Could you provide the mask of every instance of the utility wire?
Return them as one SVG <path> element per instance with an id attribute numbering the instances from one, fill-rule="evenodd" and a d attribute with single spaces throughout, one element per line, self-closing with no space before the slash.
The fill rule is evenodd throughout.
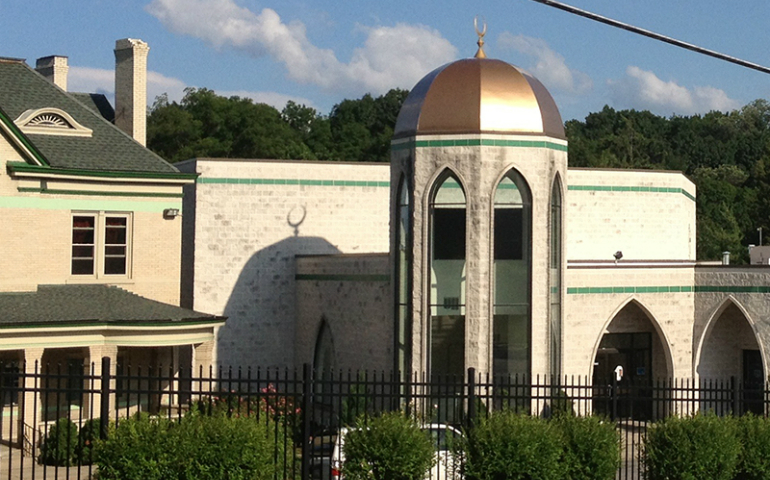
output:
<path id="1" fill-rule="evenodd" d="M 625 23 L 615 20 L 565 4 L 551 0 L 532 0 L 534 1 L 549 6 L 605 24 L 641 35 L 692 51 L 762 72 L 770 74 L 770 68 L 754 63 L 685 42 Z"/>

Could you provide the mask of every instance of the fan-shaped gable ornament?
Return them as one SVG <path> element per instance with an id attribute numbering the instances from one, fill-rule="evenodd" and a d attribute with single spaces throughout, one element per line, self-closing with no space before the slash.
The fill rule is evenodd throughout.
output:
<path id="1" fill-rule="evenodd" d="M 92 130 L 78 123 L 73 117 L 63 110 L 56 108 L 43 108 L 24 111 L 14 122 L 24 134 L 56 135 L 90 137 L 92 136 Z"/>

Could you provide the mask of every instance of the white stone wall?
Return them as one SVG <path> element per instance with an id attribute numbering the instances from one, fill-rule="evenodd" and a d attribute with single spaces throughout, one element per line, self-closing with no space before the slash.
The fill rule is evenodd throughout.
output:
<path id="1" fill-rule="evenodd" d="M 194 238 L 184 237 L 185 242 L 194 241 L 194 252 L 192 304 L 195 309 L 229 317 L 226 325 L 219 330 L 217 358 L 221 366 L 293 366 L 297 295 L 295 279 L 295 255 L 384 252 L 388 250 L 388 218 L 389 166 L 385 164 L 254 160 L 196 159 L 178 165 L 182 170 L 201 174 L 196 184 L 194 217 L 185 215 L 185 222 L 194 222 Z"/>
<path id="2" fill-rule="evenodd" d="M 343 371 L 353 371 L 362 369 L 388 371 L 393 369 L 393 347 L 394 343 L 393 304 L 391 293 L 387 254 L 343 254 L 330 256 L 302 256 L 297 258 L 297 323 L 295 349 L 295 364 L 299 366 L 305 363 L 313 364 L 316 344 L 321 325 L 325 321 L 331 332 L 336 357 L 335 362 L 336 368 Z"/>
<path id="3" fill-rule="evenodd" d="M 622 251 L 624 260 L 695 260 L 696 229 L 695 224 L 695 185 L 679 172 L 583 169 L 568 169 L 568 190 L 565 203 L 567 212 L 566 231 L 568 260 L 612 260 L 615 252 Z"/>
<path id="4" fill-rule="evenodd" d="M 634 302 L 645 312 L 654 329 L 653 336 L 660 340 L 661 349 L 653 349 L 653 376 L 662 378 L 673 374 L 676 378 L 690 378 L 692 374 L 692 319 L 694 315 L 694 278 L 693 267 L 661 268 L 638 266 L 634 267 L 618 266 L 592 266 L 588 268 L 577 268 L 572 264 L 567 271 L 566 284 L 567 288 L 563 334 L 564 338 L 564 374 L 585 377 L 592 376 L 595 356 L 603 335 L 611 331 L 632 331 L 612 323 L 627 304 Z"/>
<path id="5" fill-rule="evenodd" d="M 696 374 L 705 376 L 722 378 L 740 374 L 741 350 L 759 348 L 762 352 L 765 376 L 770 372 L 770 304 L 770 267 L 757 265 L 749 266 L 698 266 L 695 271 L 696 295 L 696 304 L 693 328 L 693 361 L 696 366 L 703 361 L 705 369 L 696 369 Z M 705 359 L 713 355 L 731 359 L 730 363 L 715 364 Z M 720 339 L 719 334 L 725 331 L 723 320 L 733 327 L 729 331 L 730 339 Z M 728 310 L 733 305 L 737 307 L 738 312 Z M 722 319 L 722 314 L 727 311 L 728 315 Z"/>

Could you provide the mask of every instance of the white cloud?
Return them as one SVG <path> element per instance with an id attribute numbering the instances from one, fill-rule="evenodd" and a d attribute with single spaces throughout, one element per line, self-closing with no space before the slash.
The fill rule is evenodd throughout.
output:
<path id="1" fill-rule="evenodd" d="M 114 70 L 71 66 L 68 73 L 68 90 L 72 92 L 100 93 L 106 95 L 114 104 Z M 184 96 L 184 89 L 187 85 L 182 80 L 165 76 L 155 71 L 147 71 L 147 97 L 148 105 L 152 105 L 156 97 L 164 93 L 168 94 L 169 100 L 178 101 Z"/>
<path id="2" fill-rule="evenodd" d="M 526 67 L 529 71 L 543 83 L 547 88 L 561 91 L 572 94 L 584 94 L 592 89 L 592 80 L 587 74 L 569 68 L 563 56 L 552 50 L 544 40 L 523 35 L 513 35 L 509 32 L 505 32 L 498 37 L 498 42 L 501 47 L 513 49 L 525 55 L 533 57 L 535 61 L 534 65 Z"/>
<path id="3" fill-rule="evenodd" d="M 629 66 L 626 70 L 626 76 L 618 80 L 608 80 L 612 98 L 615 104 L 624 108 L 649 109 L 666 115 L 675 113 L 685 115 L 699 113 L 705 113 L 712 110 L 729 111 L 740 107 L 740 101 L 729 98 L 723 90 L 707 86 L 697 86 L 690 89 L 680 85 L 673 81 L 664 81 L 650 71 L 643 70 L 635 66 Z"/>
<path id="4" fill-rule="evenodd" d="M 332 50 L 317 47 L 307 38 L 304 24 L 297 21 L 285 23 L 273 9 L 265 8 L 258 13 L 236 5 L 233 0 L 154 0 L 145 8 L 172 32 L 199 38 L 217 48 L 231 48 L 255 57 L 268 56 L 283 65 L 289 78 L 300 83 L 317 85 L 328 91 L 351 93 L 382 93 L 393 87 L 411 88 L 426 72 L 457 57 L 457 50 L 435 30 L 420 25 L 398 24 L 392 27 L 360 27 L 367 36 L 363 46 L 355 50 L 349 63 L 341 62 Z"/>

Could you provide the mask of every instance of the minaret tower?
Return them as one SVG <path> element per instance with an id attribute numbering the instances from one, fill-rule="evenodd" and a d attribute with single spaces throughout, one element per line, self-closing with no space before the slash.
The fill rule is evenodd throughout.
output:
<path id="1" fill-rule="evenodd" d="M 479 47 L 475 57 L 452 62 L 429 73 L 415 85 L 400 111 L 391 147 L 391 240 L 396 338 L 396 368 L 406 372 L 428 372 L 432 375 L 462 375 L 468 367 L 498 375 L 560 374 L 561 368 L 563 281 L 564 266 L 562 221 L 567 163 L 567 144 L 562 121 L 554 100 L 542 84 L 530 74 L 503 61 L 486 58 L 483 39 L 487 25 L 477 30 Z"/>

